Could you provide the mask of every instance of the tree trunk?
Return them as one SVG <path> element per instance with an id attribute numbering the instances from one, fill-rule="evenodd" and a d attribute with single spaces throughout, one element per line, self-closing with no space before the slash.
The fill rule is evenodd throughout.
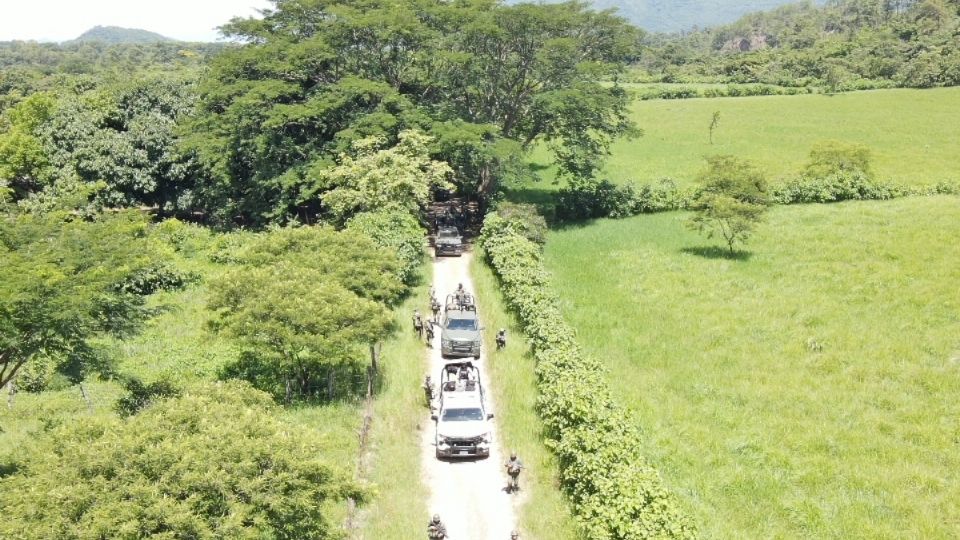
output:
<path id="1" fill-rule="evenodd" d="M 335 373 L 333 369 L 328 370 L 327 388 L 328 400 L 332 401 L 334 398 L 334 383 Z"/>
<path id="2" fill-rule="evenodd" d="M 291 386 L 291 382 L 288 376 L 285 380 L 285 403 L 290 406 L 291 400 L 291 392 L 292 394 Z"/>
<path id="3" fill-rule="evenodd" d="M 380 352 L 383 344 L 379 342 L 374 344 L 370 344 L 371 367 L 374 372 L 378 372 L 379 368 Z"/>
<path id="4" fill-rule="evenodd" d="M 81 395 L 85 402 L 89 411 L 93 413 L 93 405 L 82 383 L 80 383 L 79 388 Z"/>
<path id="5" fill-rule="evenodd" d="M 16 395 L 16 386 L 14 380 L 10 380 L 7 384 L 8 388 L 8 393 L 7 404 L 9 409 L 13 408 L 15 393 Z"/>

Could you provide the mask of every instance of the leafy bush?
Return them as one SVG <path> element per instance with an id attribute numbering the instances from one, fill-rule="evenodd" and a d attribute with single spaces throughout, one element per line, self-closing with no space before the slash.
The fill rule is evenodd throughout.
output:
<path id="1" fill-rule="evenodd" d="M 607 180 L 585 179 L 578 179 L 559 191 L 557 202 L 556 213 L 557 218 L 562 221 L 572 221 L 608 217 L 631 215 L 632 202 L 630 189 L 621 187 Z"/>
<path id="2" fill-rule="evenodd" d="M 680 191 L 671 179 L 662 179 L 655 184 L 646 184 L 636 187 L 632 184 L 617 185 L 605 180 L 592 180 L 580 181 L 560 190 L 556 212 L 557 218 L 562 221 L 571 221 L 606 217 L 619 218 L 641 214 L 686 209 L 695 193 Z"/>
<path id="3" fill-rule="evenodd" d="M 171 218 L 162 221 L 153 227 L 151 231 L 151 236 L 172 247 L 175 251 L 187 254 L 193 254 L 206 248 L 210 242 L 210 229 L 189 223 L 185 223 L 175 218 Z"/>
<path id="4" fill-rule="evenodd" d="M 497 213 L 509 223 L 515 232 L 523 236 L 529 240 L 541 246 L 545 244 L 548 228 L 546 220 L 538 211 L 535 205 L 527 204 L 520 204 L 503 202 L 497 205 Z"/>
<path id="5" fill-rule="evenodd" d="M 372 239 L 374 243 L 382 248 L 386 248 L 394 250 L 400 263 L 398 274 L 402 282 L 410 285 L 416 279 L 418 269 L 423 260 L 425 235 L 424 229 L 414 216 L 408 212 L 402 211 L 391 211 L 389 212 L 367 212 L 358 214 L 348 222 L 347 229 L 361 233 Z"/>
<path id="6" fill-rule="evenodd" d="M 562 317 L 558 299 L 549 288 L 549 276 L 543 265 L 541 248 L 519 233 L 520 226 L 494 213 L 487 216 L 480 240 L 486 259 L 498 277 L 508 304 L 518 317 L 533 346 L 539 392 L 537 408 L 543 420 L 549 445 L 559 458 L 561 486 L 572 500 L 584 537 L 603 540 L 631 540 L 645 538 L 695 538 L 696 529 L 675 498 L 665 487 L 658 474 L 641 455 L 640 432 L 625 418 L 629 415 L 614 401 L 603 379 L 603 366 L 583 354 L 573 337 L 573 330 Z"/>
<path id="7" fill-rule="evenodd" d="M 832 140 L 817 142 L 810 151 L 809 160 L 803 172 L 804 176 L 812 178 L 821 178 L 840 173 L 860 173 L 867 179 L 873 179 L 871 164 L 871 150 L 863 145 Z"/>
<path id="8" fill-rule="evenodd" d="M 199 279 L 199 275 L 192 272 L 183 272 L 166 263 L 158 263 L 139 270 L 135 273 L 125 278 L 117 287 L 119 292 L 145 296 L 160 291 L 178 290 Z"/>
<path id="9" fill-rule="evenodd" d="M 898 186 L 876 182 L 860 170 L 850 172 L 838 172 L 821 177 L 815 177 L 803 176 L 790 181 L 775 189 L 773 193 L 773 199 L 780 204 L 829 203 L 850 200 L 883 200 L 890 199 L 908 194 L 907 190 Z"/>
<path id="10" fill-rule="evenodd" d="M 160 399 L 180 396 L 181 390 L 168 381 L 162 380 L 147 384 L 133 377 L 124 383 L 124 387 L 127 393 L 119 399 L 115 405 L 115 409 L 121 416 L 126 417 L 136 414 L 151 404 Z"/>
<path id="11" fill-rule="evenodd" d="M 234 264 L 242 261 L 243 251 L 246 246 L 258 236 L 254 233 L 249 231 L 233 231 L 228 233 L 217 235 L 210 245 L 209 253 L 208 257 L 212 262 L 220 264 Z"/>
<path id="12" fill-rule="evenodd" d="M 355 484 L 337 477 L 319 454 L 320 438 L 315 431 L 298 429 L 284 422 L 268 396 L 239 383 L 200 386 L 184 393 L 182 397 L 163 400 L 135 415 L 122 419 L 114 417 L 83 418 L 51 428 L 28 447 L 20 448 L 15 464 L 3 466 L 9 474 L 0 478 L 0 507 L 4 507 L 4 519 L 0 521 L 0 538 L 260 538 L 321 540 L 340 537 L 323 513 L 324 505 L 350 497 L 362 500 L 363 493 Z"/>

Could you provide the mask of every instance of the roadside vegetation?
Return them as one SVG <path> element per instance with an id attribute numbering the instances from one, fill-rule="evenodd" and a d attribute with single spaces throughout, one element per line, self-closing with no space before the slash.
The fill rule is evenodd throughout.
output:
<path id="1" fill-rule="evenodd" d="M 839 0 L 783 8 L 724 27 L 671 36 L 646 34 L 613 13 L 575 2 L 552 3 L 274 0 L 260 18 L 231 20 L 222 29 L 230 44 L 0 43 L 0 386 L 5 406 L 0 406 L 0 538 L 131 536 L 408 539 L 424 530 L 428 487 L 421 484 L 419 430 L 429 429 L 422 391 L 424 345 L 405 330 L 413 308 L 427 314 L 425 241 L 435 202 L 489 209 L 474 273 L 489 346 L 498 327 L 509 329 L 508 349 L 489 355 L 505 444 L 525 459 L 523 533 L 530 538 L 620 540 L 654 537 L 952 537 L 960 523 L 957 451 L 958 281 L 960 90 L 960 63 L 957 0 Z"/>
<path id="2" fill-rule="evenodd" d="M 955 535 L 960 499 L 953 476 L 959 465 L 955 449 L 958 432 L 952 407 L 960 347 L 957 308 L 959 208 L 955 197 L 930 197 L 881 202 L 775 207 L 752 241 L 749 253 L 731 257 L 683 227 L 684 214 L 672 213 L 609 221 L 550 234 L 545 259 L 555 278 L 564 316 L 570 320 L 586 353 L 603 361 L 612 393 L 633 411 L 633 420 L 643 429 L 642 449 L 709 537 L 899 537 L 949 538 Z"/>
<path id="3" fill-rule="evenodd" d="M 522 480 L 522 492 L 523 502 L 520 515 L 522 533 L 527 537 L 572 540 L 577 538 L 577 526 L 572 514 L 570 505 L 565 501 L 556 485 L 559 474 L 557 461 L 545 445 L 546 438 L 543 423 L 536 411 L 538 394 L 533 353 L 528 339 L 515 319 L 507 310 L 507 304 L 492 272 L 479 254 L 474 259 L 471 269 L 476 293 L 481 300 L 480 308 L 486 325 L 484 346 L 489 352 L 488 371 L 496 382 L 494 396 L 499 408 L 496 412 L 500 421 L 500 438 L 505 451 L 516 451 L 526 467 Z M 507 346 L 497 352 L 495 345 L 495 334 L 501 327 L 507 330 Z"/>

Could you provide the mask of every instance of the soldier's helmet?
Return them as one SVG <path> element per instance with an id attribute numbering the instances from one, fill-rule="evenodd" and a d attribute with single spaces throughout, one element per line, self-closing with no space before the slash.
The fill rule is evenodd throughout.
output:
<path id="1" fill-rule="evenodd" d="M 510 459 L 513 460 L 517 459 L 517 453 L 514 451 L 512 451 L 510 455 Z"/>
<path id="2" fill-rule="evenodd" d="M 510 535 L 511 540 L 518 540 L 519 538 L 519 533 L 515 530 L 511 532 L 511 537 Z"/>
<path id="3" fill-rule="evenodd" d="M 499 331 L 499 333 L 503 334 L 505 333 L 505 329 L 504 328 L 500 328 Z"/>
<path id="4" fill-rule="evenodd" d="M 438 514 L 434 514 L 432 519 L 432 523 L 440 523 L 440 517 Z"/>

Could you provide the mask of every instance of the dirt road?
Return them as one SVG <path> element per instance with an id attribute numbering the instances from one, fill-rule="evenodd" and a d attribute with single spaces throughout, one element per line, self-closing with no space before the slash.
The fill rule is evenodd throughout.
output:
<path id="1" fill-rule="evenodd" d="M 517 527 L 516 510 L 520 495 L 510 495 L 504 490 L 507 480 L 504 464 L 505 453 L 494 419 L 493 440 L 490 458 L 478 460 L 441 461 L 436 458 L 434 441 L 435 425 L 426 411 L 422 443 L 422 462 L 423 480 L 430 490 L 429 515 L 439 514 L 448 531 L 450 540 L 509 540 L 511 530 Z M 437 296 L 441 302 L 462 283 L 468 292 L 473 293 L 474 289 L 469 273 L 471 254 L 439 259 L 433 263 L 433 282 Z M 440 351 L 440 334 L 439 327 L 435 333 L 433 348 L 428 350 L 429 372 L 436 382 L 444 364 Z M 487 367 L 486 342 L 479 364 L 482 382 L 487 388 L 488 407 L 495 415 L 500 413 L 492 399 L 492 387 L 498 381 L 491 381 Z M 483 304 L 479 304 L 479 317 L 483 324 Z M 426 522 L 422 538 L 426 538 Z"/>

